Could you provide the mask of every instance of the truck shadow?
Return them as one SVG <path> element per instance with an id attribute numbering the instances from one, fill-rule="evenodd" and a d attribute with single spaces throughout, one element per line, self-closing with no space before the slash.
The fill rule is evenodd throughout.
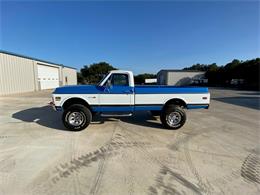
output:
<path id="1" fill-rule="evenodd" d="M 129 117 L 115 117 L 117 118 L 109 117 L 102 117 L 98 115 L 93 117 L 92 123 L 95 124 L 99 124 L 104 123 L 107 121 L 112 121 L 119 120 L 125 123 L 128 123 L 134 125 L 146 127 L 163 129 L 162 125 L 161 124 L 157 119 L 157 118 L 153 116 L 148 112 L 143 111 L 141 112 L 135 113 L 133 116 Z"/>
<path id="2" fill-rule="evenodd" d="M 259 96 L 260 94 L 260 92 L 244 92 L 239 94 L 243 95 L 247 95 L 250 96 L 248 95 L 253 96 Z"/>
<path id="3" fill-rule="evenodd" d="M 127 118 L 122 118 L 121 121 L 132 124 L 140 126 L 148 127 L 152 128 L 156 128 L 165 130 L 159 120 L 149 112 L 148 111 L 144 112 L 146 111 L 142 112 L 139 112 L 135 114 L 131 117 Z"/>
<path id="4" fill-rule="evenodd" d="M 253 109 L 260 110 L 260 97 L 243 96 L 239 96 L 237 97 L 227 97 L 217 98 L 213 98 L 211 99 L 226 103 L 236 105 L 245 107 Z"/>
<path id="5" fill-rule="evenodd" d="M 30 123 L 35 123 L 40 125 L 46 127 L 59 130 L 67 130 L 64 126 L 61 119 L 62 115 L 62 112 L 56 112 L 49 106 L 45 106 L 41 107 L 36 107 L 23 110 L 20 111 L 13 114 L 12 113 L 12 118 L 22 121 Z M 112 118 L 105 118 L 101 117 L 98 115 L 93 117 L 92 123 L 98 125 L 98 124 L 102 124 L 108 121 L 120 120 L 126 123 L 142 126 L 162 129 L 162 125 L 155 120 L 157 119 L 147 112 L 142 112 L 130 117 L 116 117 L 116 119 Z"/>
<path id="6" fill-rule="evenodd" d="M 12 113 L 12 118 L 13 118 L 26 122 L 33 122 L 39 124 L 39 125 L 54 129 L 62 130 L 66 130 L 67 129 L 63 126 L 61 118 L 62 114 L 61 112 L 56 112 L 49 106 L 45 106 L 41 107 L 36 107 L 23 110 L 20 111 L 13 114 Z"/>

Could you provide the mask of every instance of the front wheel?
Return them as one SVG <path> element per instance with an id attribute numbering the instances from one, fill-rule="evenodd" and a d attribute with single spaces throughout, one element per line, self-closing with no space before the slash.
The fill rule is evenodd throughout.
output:
<path id="1" fill-rule="evenodd" d="M 92 119 L 92 115 L 89 109 L 86 107 L 82 105 L 78 104 L 73 104 L 75 105 L 72 105 L 63 112 L 62 120 L 64 125 L 67 129 L 76 131 L 85 129 L 90 123 Z"/>
<path id="2" fill-rule="evenodd" d="M 184 110 L 179 106 L 175 105 L 168 105 L 162 112 L 160 118 L 163 125 L 165 127 L 168 129 L 177 129 L 181 128 L 184 124 L 186 120 L 186 114 Z"/>

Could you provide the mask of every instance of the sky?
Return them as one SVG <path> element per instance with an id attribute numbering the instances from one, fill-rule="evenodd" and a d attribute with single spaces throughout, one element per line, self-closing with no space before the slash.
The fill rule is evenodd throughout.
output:
<path id="1" fill-rule="evenodd" d="M 162 69 L 180 69 L 198 63 L 224 65 L 234 59 L 247 60 L 260 57 L 260 1 L 156 1 L 96 1 L 60 1 L 54 2 L 48 1 L 34 2 L 6 1 L 0 0 L 0 49 L 74 67 L 80 70 L 83 66 L 103 61 L 107 62 L 119 69 L 132 70 L 135 74 L 144 73 L 156 73 Z"/>

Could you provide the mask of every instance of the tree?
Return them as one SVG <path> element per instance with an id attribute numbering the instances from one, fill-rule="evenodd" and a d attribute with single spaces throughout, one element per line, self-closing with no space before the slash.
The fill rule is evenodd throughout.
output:
<path id="1" fill-rule="evenodd" d="M 80 71 L 86 82 L 89 83 L 94 84 L 99 82 L 105 74 L 107 74 L 109 71 L 117 69 L 111 65 L 105 62 L 98 62 L 100 63 L 95 63 L 88 66 L 89 65 L 85 65 Z"/>
<path id="2" fill-rule="evenodd" d="M 224 66 L 219 66 L 215 63 L 207 65 L 197 64 L 193 65 L 190 67 L 184 68 L 184 70 L 206 70 L 206 74 L 205 75 L 208 80 L 209 84 L 213 85 L 217 85 L 224 86 L 228 85 L 232 79 L 243 79 L 244 81 L 243 87 L 249 89 L 256 89 L 260 90 L 260 79 L 259 81 L 260 73 L 260 57 L 255 59 L 245 61 L 241 61 L 237 59 L 235 59 L 231 62 L 228 63 Z"/>
<path id="3" fill-rule="evenodd" d="M 145 79 L 154 78 L 156 78 L 156 75 L 154 74 L 143 73 L 145 74 L 140 74 L 135 76 L 134 79 L 136 84 L 141 84 L 145 83 Z"/>
<path id="4" fill-rule="evenodd" d="M 236 67 L 240 65 L 240 61 L 238 59 L 234 59 L 233 61 L 225 65 L 225 69 L 230 70 L 232 70 L 236 68 Z"/>
<path id="5" fill-rule="evenodd" d="M 198 63 L 191 66 L 192 67 L 187 67 L 182 70 L 192 70 L 203 71 L 207 71 L 208 69 L 208 65 L 206 64 L 200 64 Z"/>
<path id="6" fill-rule="evenodd" d="M 84 78 L 80 72 L 77 72 L 77 80 L 78 84 L 84 84 L 85 83 Z"/>
<path id="7" fill-rule="evenodd" d="M 213 64 L 208 65 L 208 69 L 205 75 L 208 80 L 209 84 L 218 84 L 219 80 L 220 82 L 219 77 L 219 67 L 215 64 L 217 63 L 213 63 Z"/>
<path id="8" fill-rule="evenodd" d="M 240 61 L 236 59 L 235 58 L 232 62 L 228 63 L 224 66 L 224 70 L 226 77 L 227 80 L 230 81 L 233 79 L 238 79 L 242 78 L 240 74 L 239 67 L 241 67 L 241 65 L 243 66 L 240 62 Z"/>

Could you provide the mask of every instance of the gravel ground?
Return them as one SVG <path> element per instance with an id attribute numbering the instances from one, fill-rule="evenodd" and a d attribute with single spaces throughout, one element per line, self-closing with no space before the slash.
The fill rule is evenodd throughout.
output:
<path id="1" fill-rule="evenodd" d="M 188 118 L 186 124 L 181 129 L 173 131 L 163 129 L 158 119 L 153 117 L 147 112 L 140 113 L 130 118 L 109 118 L 103 119 L 96 117 L 90 126 L 83 131 L 73 132 L 65 130 L 61 121 L 61 113 L 52 111 L 47 105 L 50 100 L 51 91 L 45 91 L 5 97 L 0 97 L 0 195 L 16 194 L 21 195 L 38 194 L 36 195 L 99 194 L 209 194 L 260 194 L 260 111 L 259 103 L 260 93 L 252 91 L 244 91 L 210 88 L 212 99 L 209 110 L 191 110 L 187 111 Z"/>

